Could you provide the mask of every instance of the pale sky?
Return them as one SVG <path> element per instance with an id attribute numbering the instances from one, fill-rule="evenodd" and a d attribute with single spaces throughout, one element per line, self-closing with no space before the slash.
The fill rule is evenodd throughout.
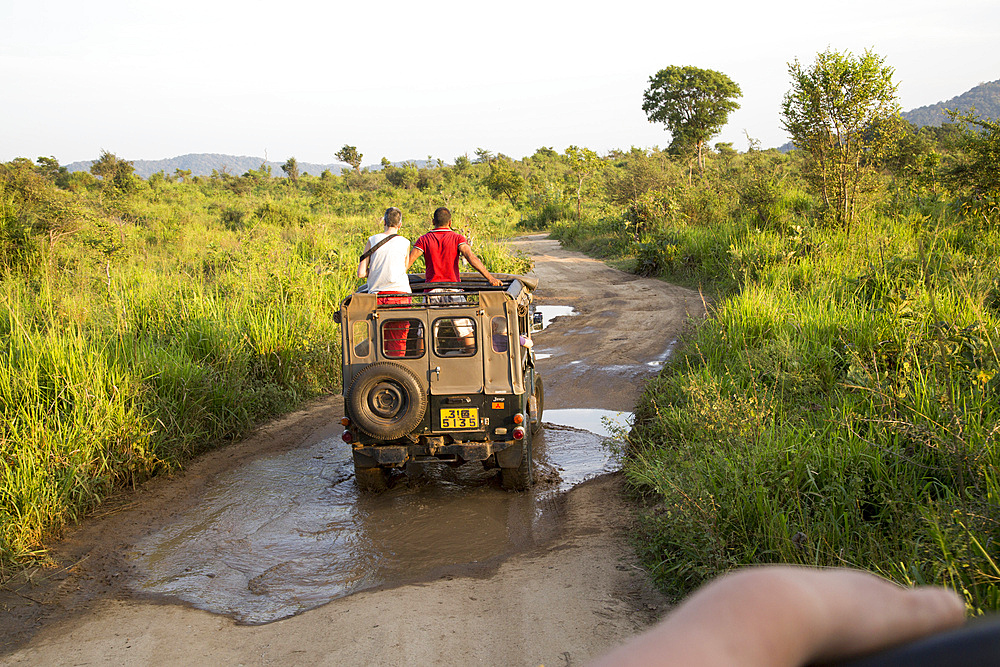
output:
<path id="1" fill-rule="evenodd" d="M 0 0 L 0 161 L 54 155 L 62 164 L 97 158 L 103 148 L 129 160 L 160 159 L 191 153 L 218 153 L 317 163 L 335 163 L 334 153 L 347 143 L 357 147 L 367 164 L 433 157 L 449 162 L 480 147 L 520 158 L 545 145 L 560 152 L 573 143 L 598 151 L 669 145 L 669 133 L 647 121 L 640 105 L 651 74 L 670 65 L 689 65 L 724 72 L 743 88 L 741 107 L 718 138 L 745 150 L 747 133 L 767 148 L 787 142 L 779 117 L 781 101 L 790 86 L 788 63 L 796 59 L 808 65 L 826 48 L 858 54 L 870 48 L 894 68 L 903 110 L 947 100 L 983 82 L 1000 79 L 1000 3 L 995 0 L 848 0 L 825 4 L 786 0 L 651 3 L 647 0 L 618 0 L 597 5 L 541 0 L 508 0 L 502 3 L 447 0 L 365 2 L 221 0 L 89 0 Z"/>

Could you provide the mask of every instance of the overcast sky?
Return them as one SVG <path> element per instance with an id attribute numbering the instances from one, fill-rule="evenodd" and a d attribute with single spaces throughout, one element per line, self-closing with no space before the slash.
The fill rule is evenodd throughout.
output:
<path id="1" fill-rule="evenodd" d="M 520 158 L 545 145 L 560 152 L 573 143 L 599 151 L 669 145 L 669 134 L 647 121 L 640 105 L 650 75 L 669 65 L 689 65 L 724 72 L 742 87 L 741 107 L 718 138 L 745 150 L 747 133 L 767 148 L 787 142 L 779 117 L 781 99 L 789 87 L 788 63 L 796 59 L 808 65 L 826 48 L 858 54 L 871 48 L 895 69 L 903 110 L 947 100 L 983 82 L 1000 79 L 1000 3 L 995 0 L 850 0 L 826 4 L 786 0 L 651 3 L 647 0 L 618 0 L 597 5 L 537 0 L 496 3 L 445 0 L 364 2 L 220 0 L 145 2 L 141 0 L 0 0 L 0 160 L 54 155 L 62 164 L 96 158 L 103 148 L 129 160 L 167 158 L 190 153 L 220 153 L 329 164 L 343 144 L 356 145 L 366 164 L 433 157 L 449 162 L 480 147 Z"/>

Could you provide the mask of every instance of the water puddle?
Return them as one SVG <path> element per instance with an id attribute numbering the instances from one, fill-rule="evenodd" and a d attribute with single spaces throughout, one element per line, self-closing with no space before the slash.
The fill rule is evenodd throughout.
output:
<path id="1" fill-rule="evenodd" d="M 548 410 L 544 412 L 544 421 L 560 425 L 583 429 L 602 437 L 609 438 L 619 436 L 623 429 L 626 433 L 631 426 L 632 413 L 619 411 L 596 409 L 575 409 L 566 409 Z"/>
<path id="2" fill-rule="evenodd" d="M 632 413 L 595 409 L 562 409 L 545 411 L 543 415 L 548 435 L 550 456 L 559 471 L 561 491 L 565 491 L 590 478 L 616 470 L 618 466 L 614 453 L 616 449 L 615 444 L 623 433 L 627 433 L 632 417 Z M 584 433 L 584 437 L 577 436 Z"/>
<path id="3" fill-rule="evenodd" d="M 336 438 L 277 456 L 260 459 L 220 477 L 199 505 L 141 542 L 129 556 L 139 572 L 134 585 L 141 592 L 169 596 L 247 624 L 264 623 L 291 616 L 361 590 L 442 575 L 459 567 L 484 567 L 509 554 L 547 540 L 558 526 L 556 496 L 579 482 L 613 469 L 610 452 L 604 443 L 610 432 L 602 418 L 620 419 L 628 414 L 597 410 L 554 410 L 545 412 L 546 428 L 534 442 L 534 457 L 540 483 L 528 493 L 509 493 L 500 488 L 495 472 L 473 463 L 456 468 L 427 465 L 421 476 L 411 480 L 400 474 L 389 491 L 379 495 L 360 494 L 355 485 L 349 447 Z"/>
<path id="4" fill-rule="evenodd" d="M 647 363 L 647 366 L 659 368 L 663 366 L 673 353 L 678 341 L 675 339 L 670 341 L 666 350 L 657 358 Z"/>

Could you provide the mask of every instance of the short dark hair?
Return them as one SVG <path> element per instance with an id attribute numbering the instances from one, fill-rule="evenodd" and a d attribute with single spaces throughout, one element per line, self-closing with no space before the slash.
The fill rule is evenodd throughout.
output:
<path id="1" fill-rule="evenodd" d="M 451 222 L 451 214 L 448 208 L 444 207 L 439 207 L 434 211 L 433 220 L 433 224 L 435 228 L 444 226 Z"/>
<path id="2" fill-rule="evenodd" d="M 391 227 L 398 227 L 401 222 L 402 216 L 401 210 L 395 207 L 389 207 L 384 214 L 384 225 Z"/>

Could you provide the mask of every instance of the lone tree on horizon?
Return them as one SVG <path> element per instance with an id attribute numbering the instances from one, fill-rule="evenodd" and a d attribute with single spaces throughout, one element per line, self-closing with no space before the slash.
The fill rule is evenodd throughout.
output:
<path id="1" fill-rule="evenodd" d="M 335 157 L 343 162 L 348 164 L 353 168 L 355 172 L 359 172 L 363 155 L 358 152 L 356 147 L 345 144 L 343 148 L 335 154 Z"/>
<path id="2" fill-rule="evenodd" d="M 644 92 L 642 108 L 650 122 L 661 122 L 672 135 L 672 141 L 669 148 L 670 152 L 681 153 L 693 148 L 697 153 L 699 168 L 704 170 L 703 147 L 706 142 L 718 134 L 728 121 L 728 114 L 740 107 L 735 100 L 743 95 L 740 87 L 723 73 L 689 66 L 671 66 L 659 71 L 649 79 L 649 88 Z"/>
<path id="3" fill-rule="evenodd" d="M 298 183 L 299 173 L 299 167 L 296 158 L 293 156 L 288 159 L 281 167 L 290 181 L 294 183 Z"/>

